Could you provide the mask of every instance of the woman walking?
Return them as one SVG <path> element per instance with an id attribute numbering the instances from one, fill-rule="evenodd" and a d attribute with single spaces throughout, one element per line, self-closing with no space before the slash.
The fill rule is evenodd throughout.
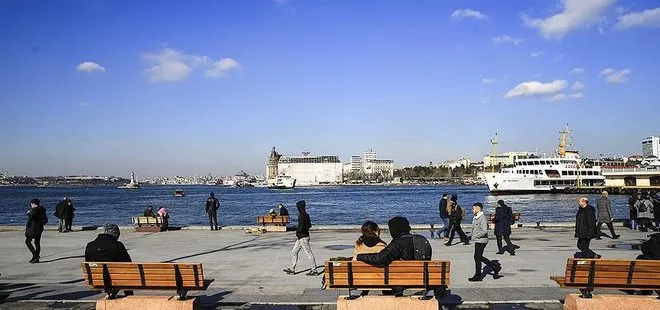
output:
<path id="1" fill-rule="evenodd" d="M 463 217 L 463 210 L 457 202 L 457 195 L 453 194 L 448 204 L 448 208 L 450 211 L 450 223 L 451 229 L 449 233 L 449 239 L 447 243 L 444 244 L 447 246 L 451 246 L 455 233 L 458 233 L 461 241 L 465 245 L 469 245 L 469 241 L 466 235 L 462 229 L 461 224 Z"/>
<path id="2" fill-rule="evenodd" d="M 503 238 L 507 245 L 506 249 L 511 256 L 515 256 L 515 245 L 511 242 L 510 238 L 511 232 L 511 226 L 513 222 L 513 213 L 510 207 L 505 204 L 503 200 L 499 200 L 494 219 L 493 218 L 493 223 L 495 223 L 495 234 L 497 242 L 498 250 L 497 254 L 504 254 L 504 250 L 502 246 L 502 240 Z"/>

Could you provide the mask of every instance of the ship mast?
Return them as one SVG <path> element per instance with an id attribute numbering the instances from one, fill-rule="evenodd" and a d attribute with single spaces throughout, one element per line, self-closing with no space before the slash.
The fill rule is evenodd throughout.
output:
<path id="1" fill-rule="evenodd" d="M 490 141 L 492 147 L 491 156 L 491 172 L 495 172 L 495 159 L 497 154 L 496 152 L 498 141 L 498 135 L 499 134 L 495 133 L 495 137 L 492 139 Z"/>
<path id="2" fill-rule="evenodd" d="M 561 136 L 560 137 L 560 144 L 558 145 L 559 149 L 558 151 L 560 158 L 565 158 L 566 153 L 567 139 L 567 135 L 572 132 L 569 128 L 568 123 L 563 131 L 560 131 Z"/>

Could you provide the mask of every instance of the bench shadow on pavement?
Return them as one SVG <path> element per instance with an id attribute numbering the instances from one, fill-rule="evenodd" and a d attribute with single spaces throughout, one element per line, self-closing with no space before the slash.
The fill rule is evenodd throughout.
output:
<path id="1" fill-rule="evenodd" d="M 287 243 L 277 244 L 271 243 L 260 245 L 251 244 L 259 238 L 258 236 L 249 240 L 236 243 L 217 249 L 206 251 L 188 255 L 175 258 L 168 260 L 162 262 L 166 263 L 170 263 L 182 260 L 215 253 L 234 250 L 247 249 L 257 251 L 261 249 L 271 249 L 279 247 L 288 247 L 292 243 Z"/>

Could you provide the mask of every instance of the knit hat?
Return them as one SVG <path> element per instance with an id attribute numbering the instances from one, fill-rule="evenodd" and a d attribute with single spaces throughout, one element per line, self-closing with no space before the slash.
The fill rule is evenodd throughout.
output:
<path id="1" fill-rule="evenodd" d="M 103 224 L 104 234 L 110 235 L 111 236 L 116 240 L 118 240 L 120 235 L 120 231 L 118 226 L 116 224 L 108 223 Z"/>

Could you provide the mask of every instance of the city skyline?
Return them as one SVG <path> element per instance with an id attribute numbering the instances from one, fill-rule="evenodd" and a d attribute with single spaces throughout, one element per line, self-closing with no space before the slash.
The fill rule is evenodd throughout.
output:
<path id="1" fill-rule="evenodd" d="M 640 140 L 658 133 L 657 99 L 660 91 L 655 85 L 660 47 L 654 43 L 660 31 L 660 8 L 657 3 L 598 0 L 508 1 L 506 6 L 480 1 L 387 1 L 371 2 L 335 1 L 327 3 L 285 0 L 199 2 L 195 7 L 184 1 L 162 2 L 155 10 L 148 3 L 107 0 L 51 2 L 31 0 L 0 2 L 0 27 L 13 30 L 0 34 L 2 107 L 3 115 L 0 130 L 4 135 L 0 170 L 20 175 L 129 175 L 131 170 L 142 176 L 207 174 L 228 175 L 242 170 L 261 175 L 273 144 L 287 156 L 308 150 L 317 155 L 336 154 L 345 162 L 371 148 L 403 167 L 465 157 L 477 160 L 490 153 L 490 138 L 499 133 L 498 153 L 509 151 L 553 152 L 560 132 L 568 122 L 573 132 L 573 146 L 587 156 L 641 154 Z"/>

